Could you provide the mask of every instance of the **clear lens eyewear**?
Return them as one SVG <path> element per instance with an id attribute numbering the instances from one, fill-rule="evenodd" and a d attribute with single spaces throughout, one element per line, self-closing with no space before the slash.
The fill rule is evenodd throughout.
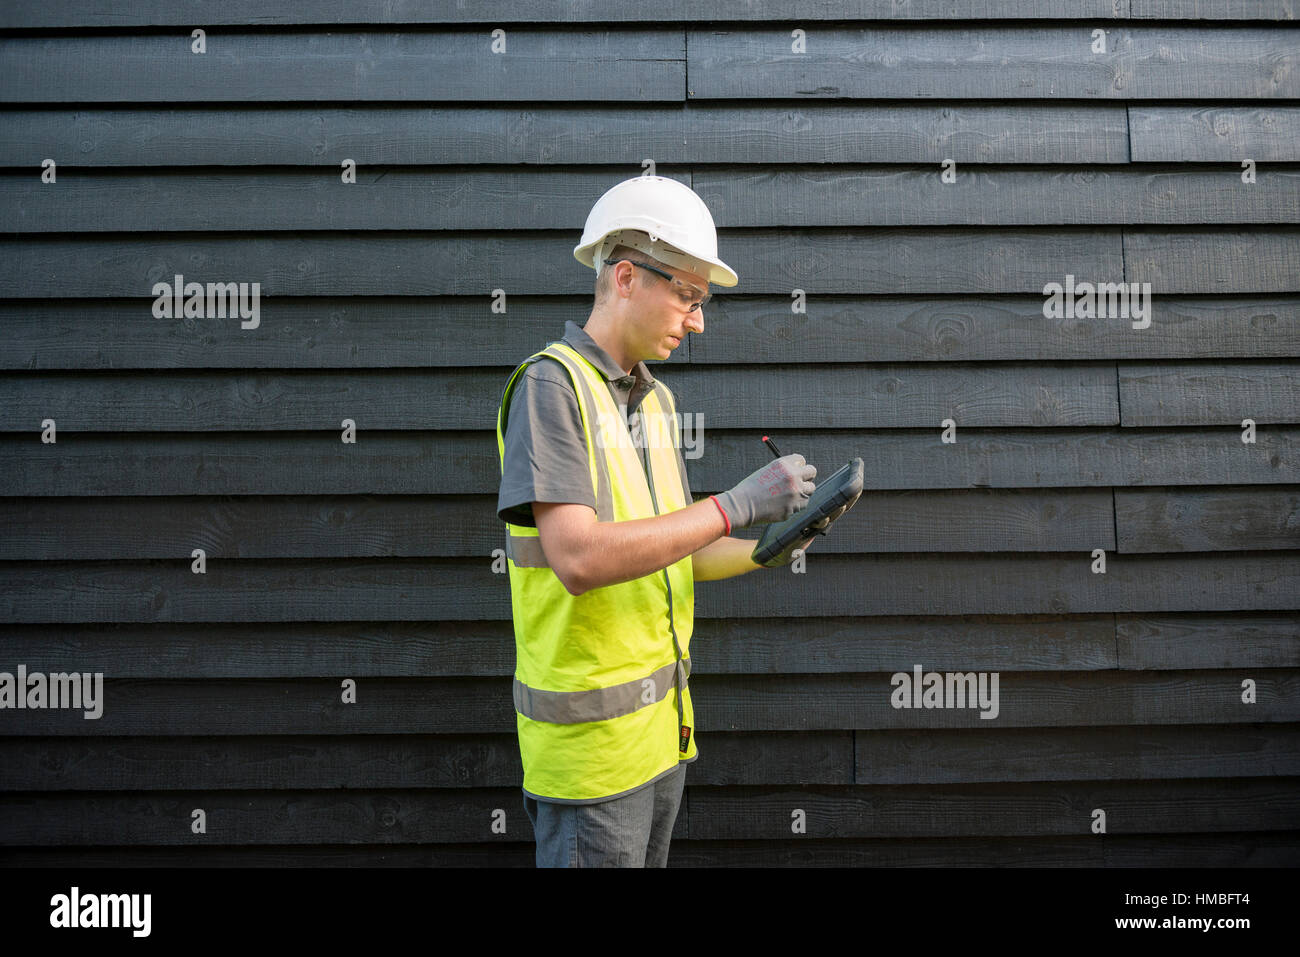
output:
<path id="1" fill-rule="evenodd" d="M 686 283 L 666 272 L 651 265 L 634 260 L 622 260 L 606 259 L 602 262 L 607 265 L 614 265 L 619 262 L 626 261 L 658 275 L 669 281 L 682 306 L 686 308 L 689 313 L 699 310 L 711 300 L 713 294 L 701 290 L 695 285 Z"/>

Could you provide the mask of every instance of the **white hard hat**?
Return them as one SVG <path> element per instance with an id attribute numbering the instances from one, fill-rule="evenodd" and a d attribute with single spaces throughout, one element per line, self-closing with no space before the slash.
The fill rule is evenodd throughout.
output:
<path id="1" fill-rule="evenodd" d="M 738 275 L 717 257 L 717 236 L 712 217 L 703 200 L 689 187 L 675 180 L 659 176 L 638 176 L 615 185 L 597 200 L 588 215 L 581 240 L 573 254 L 579 262 L 600 272 L 601 262 L 614 247 L 621 244 L 634 248 L 667 265 L 706 275 L 709 281 L 721 286 L 736 286 Z"/>

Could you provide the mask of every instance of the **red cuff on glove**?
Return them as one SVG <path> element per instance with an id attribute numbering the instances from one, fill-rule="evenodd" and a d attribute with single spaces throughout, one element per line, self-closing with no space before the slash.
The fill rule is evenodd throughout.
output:
<path id="1" fill-rule="evenodd" d="M 726 524 L 726 529 L 725 534 L 729 536 L 731 533 L 731 522 L 715 496 L 711 494 L 710 499 L 714 501 L 723 517 Z"/>

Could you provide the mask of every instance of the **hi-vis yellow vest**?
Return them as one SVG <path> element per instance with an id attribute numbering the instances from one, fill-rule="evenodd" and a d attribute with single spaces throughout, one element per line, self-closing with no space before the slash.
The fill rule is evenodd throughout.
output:
<path id="1" fill-rule="evenodd" d="M 567 591 L 549 565 L 535 527 L 507 524 L 507 552 L 517 659 L 513 692 L 526 793 L 535 798 L 585 804 L 630 792 L 696 757 L 693 710 L 687 682 L 694 602 L 691 556 L 640 579 L 593 589 L 575 597 Z M 554 342 L 519 365 L 506 385 L 497 419 L 498 446 L 504 472 L 504 440 L 511 393 L 519 375 L 530 363 L 549 357 L 561 363 L 572 379 L 585 435 L 598 521 L 622 521 L 663 515 L 689 505 L 676 458 L 680 437 L 672 394 L 659 382 L 640 404 L 649 477 L 603 374 L 566 343 Z"/>

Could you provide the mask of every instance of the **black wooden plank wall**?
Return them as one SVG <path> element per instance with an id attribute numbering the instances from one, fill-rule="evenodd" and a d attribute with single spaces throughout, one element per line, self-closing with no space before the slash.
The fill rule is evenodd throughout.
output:
<path id="1" fill-rule="evenodd" d="M 588 207 L 605 188 L 653 164 L 701 192 L 721 227 L 721 254 L 743 278 L 708 309 L 707 328 L 662 370 L 685 410 L 705 415 L 704 457 L 688 462 L 697 496 L 729 487 L 765 461 L 761 430 L 825 469 L 861 454 L 870 490 L 806 566 L 699 585 L 695 653 L 702 758 L 692 767 L 673 852 L 674 864 L 1300 864 L 1300 37 L 1293 0 L 715 2 L 707 23 L 684 1 L 644 9 L 623 3 L 359 4 L 259 2 L 12 5 L 0 13 L 0 461 L 0 671 L 103 673 L 102 716 L 71 709 L 0 709 L 0 863 L 17 864 L 531 864 L 509 690 L 513 658 L 507 578 L 497 572 L 495 407 L 510 367 L 589 313 L 592 275 L 570 257 Z M 998 709 L 893 708 L 891 676 L 914 670 L 998 675 Z M 260 283 L 258 316 L 155 318 L 154 283 L 184 281 Z M 1150 284 L 1150 325 L 1120 315 L 1045 315 L 1044 285 L 1074 281 Z"/>

